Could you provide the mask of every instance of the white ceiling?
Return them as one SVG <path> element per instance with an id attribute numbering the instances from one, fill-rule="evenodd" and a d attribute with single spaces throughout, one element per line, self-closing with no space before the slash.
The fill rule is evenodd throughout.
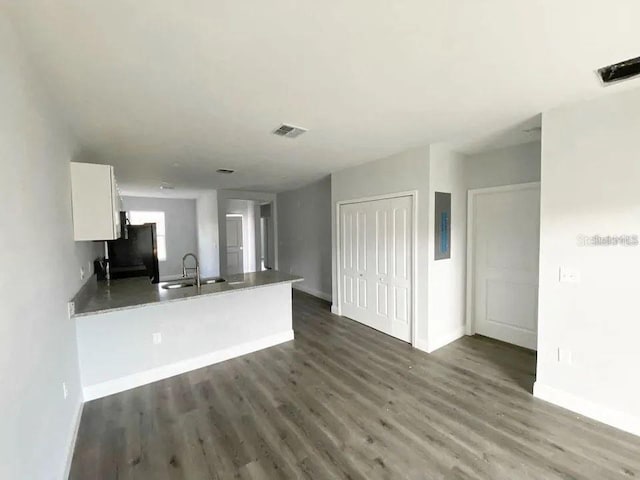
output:
<path id="1" fill-rule="evenodd" d="M 392 0 L 228 0 L 82 0 L 24 0 L 0 4 L 11 16 L 34 65 L 81 146 L 81 159 L 114 164 L 125 192 L 156 192 L 162 180 L 179 189 L 232 188 L 278 191 L 295 187 L 340 169 L 437 141 L 452 141 L 467 152 L 531 139 L 532 133 L 521 134 L 538 113 L 561 104 L 640 86 L 640 79 L 604 89 L 593 72 L 598 67 L 640 55 L 640 3 L 636 0 Z M 270 132 L 284 121 L 310 130 L 298 139 L 280 138 Z M 220 167 L 237 169 L 231 177 L 214 173 Z"/>

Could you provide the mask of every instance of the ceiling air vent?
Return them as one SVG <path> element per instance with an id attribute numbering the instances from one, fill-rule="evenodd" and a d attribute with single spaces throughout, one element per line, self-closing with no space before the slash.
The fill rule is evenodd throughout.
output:
<path id="1" fill-rule="evenodd" d="M 307 129 L 286 124 L 283 124 L 274 131 L 273 130 L 273 134 L 284 137 L 295 138 L 307 131 Z"/>
<path id="2" fill-rule="evenodd" d="M 231 174 L 235 172 L 235 170 L 231 169 L 221 168 L 216 170 L 218 173 L 227 174 Z"/>
<path id="3" fill-rule="evenodd" d="M 638 75 L 640 75 L 640 56 L 632 59 L 627 60 L 611 65 L 598 69 L 598 74 L 602 81 L 605 85 L 629 79 Z"/>

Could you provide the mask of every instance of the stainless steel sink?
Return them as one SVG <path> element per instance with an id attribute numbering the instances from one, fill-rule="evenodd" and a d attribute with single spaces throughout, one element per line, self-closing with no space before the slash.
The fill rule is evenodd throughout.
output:
<path id="1" fill-rule="evenodd" d="M 190 278 L 188 281 L 184 281 L 166 284 L 161 286 L 164 289 L 172 290 L 174 289 L 178 289 L 196 286 L 196 282 Z M 201 285 L 207 285 L 219 283 L 227 281 L 223 278 L 219 277 L 209 278 L 201 279 Z"/>
<path id="2" fill-rule="evenodd" d="M 177 283 L 172 283 L 163 285 L 162 288 L 170 290 L 174 289 L 178 289 L 195 286 L 196 284 L 192 282 L 181 282 Z"/>

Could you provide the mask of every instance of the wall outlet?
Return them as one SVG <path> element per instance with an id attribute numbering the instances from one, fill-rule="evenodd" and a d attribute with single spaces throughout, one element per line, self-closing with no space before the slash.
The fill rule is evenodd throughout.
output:
<path id="1" fill-rule="evenodd" d="M 572 354 L 571 350 L 559 347 L 558 350 L 557 354 L 557 359 L 559 363 L 568 365 L 572 365 Z"/>
<path id="2" fill-rule="evenodd" d="M 162 342 L 162 336 L 161 332 L 156 332 L 152 334 L 152 338 L 153 344 L 161 344 Z"/>
<path id="3" fill-rule="evenodd" d="M 85 276 L 85 271 L 84 267 L 81 267 L 80 270 L 80 280 L 84 280 Z"/>
<path id="4" fill-rule="evenodd" d="M 66 400 L 68 396 L 68 390 L 66 384 L 66 382 L 62 382 L 63 399 L 64 398 Z"/>
<path id="5" fill-rule="evenodd" d="M 559 280 L 562 283 L 579 283 L 581 279 L 580 272 L 575 269 L 567 267 L 560 267 Z"/>

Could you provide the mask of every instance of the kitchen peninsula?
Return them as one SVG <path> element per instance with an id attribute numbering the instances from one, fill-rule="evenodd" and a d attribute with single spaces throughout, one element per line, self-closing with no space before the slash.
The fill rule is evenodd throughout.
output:
<path id="1" fill-rule="evenodd" d="M 167 283 L 153 284 L 146 278 L 121 279 L 110 282 L 91 282 L 73 300 L 73 305 L 82 383 L 85 401 L 105 396 L 242 355 L 288 341 L 293 339 L 291 293 L 291 284 L 303 279 L 269 269 L 269 271 L 231 275 L 222 282 L 167 290 Z"/>

